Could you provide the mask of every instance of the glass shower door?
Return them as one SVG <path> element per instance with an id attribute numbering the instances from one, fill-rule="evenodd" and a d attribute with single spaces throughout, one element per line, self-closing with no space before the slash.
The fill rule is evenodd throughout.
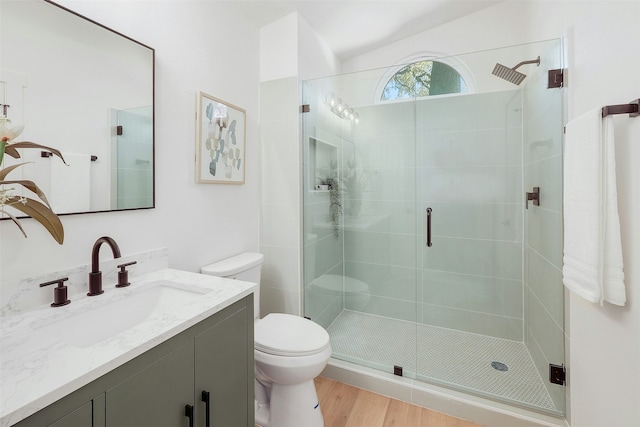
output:
<path id="1" fill-rule="evenodd" d="M 479 55 L 493 61 L 502 57 L 525 57 L 534 51 L 541 55 L 541 66 L 529 71 L 524 85 L 500 91 L 421 100 L 416 107 L 417 139 L 420 177 L 418 187 L 422 216 L 421 227 L 423 239 L 427 234 L 426 210 L 431 209 L 432 247 L 419 242 L 421 257 L 418 310 L 417 377 L 425 381 L 553 414 L 564 413 L 564 387 L 549 382 L 549 364 L 563 365 L 564 352 L 561 268 L 562 234 L 561 216 L 562 90 L 547 88 L 547 70 L 561 67 L 560 42 L 554 41 L 478 53 L 457 58 L 466 63 L 474 63 Z M 534 186 L 546 193 L 540 206 L 525 207 L 525 195 Z"/>
<path id="2" fill-rule="evenodd" d="M 303 89 L 304 103 L 311 105 L 311 112 L 303 114 L 305 162 L 304 206 L 305 314 L 323 325 L 330 333 L 334 358 L 390 372 L 402 370 L 402 376 L 415 377 L 416 331 L 417 254 L 415 248 L 417 215 L 416 204 L 415 103 L 369 105 L 370 93 L 357 91 L 368 78 L 367 73 L 304 82 Z M 354 107 L 359 116 L 358 124 L 340 117 L 327 100 L 343 89 L 342 101 Z"/>
<path id="3" fill-rule="evenodd" d="M 391 372 L 402 370 L 402 376 L 415 378 L 415 370 L 418 260 L 415 246 L 417 214 L 416 199 L 415 102 L 394 103 L 359 107 L 360 123 L 354 128 L 353 151 L 345 151 L 343 166 L 344 195 L 348 209 L 344 217 L 344 243 L 345 277 L 350 281 L 355 281 L 364 291 L 359 294 L 359 306 L 346 305 L 346 314 L 353 318 L 347 324 L 357 326 L 357 335 L 361 337 L 361 345 L 354 346 L 350 341 L 344 353 L 363 351 L 368 366 Z"/>
<path id="4" fill-rule="evenodd" d="M 503 347 L 512 343 L 523 351 L 522 290 L 522 94 L 519 89 L 501 92 L 425 100 L 418 103 L 417 111 L 421 157 L 420 195 L 422 212 L 431 209 L 432 246 L 421 245 L 422 273 L 418 342 L 419 376 L 430 381 L 481 392 L 495 386 L 490 379 L 496 370 L 490 366 L 492 362 L 513 365 L 503 354 L 512 351 Z"/>

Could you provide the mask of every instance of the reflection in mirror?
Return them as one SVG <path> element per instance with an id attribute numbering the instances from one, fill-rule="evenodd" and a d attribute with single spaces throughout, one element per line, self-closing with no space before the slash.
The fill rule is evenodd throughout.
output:
<path id="1" fill-rule="evenodd" d="M 153 205 L 153 172 L 152 165 L 153 123 L 152 108 L 148 106 L 123 110 L 112 110 L 112 129 L 116 129 L 111 145 L 112 152 L 111 159 L 111 207 L 115 209 L 131 209 Z"/>
<path id="2" fill-rule="evenodd" d="M 31 163 L 12 172 L 10 179 L 32 179 L 45 193 L 54 211 L 59 214 L 154 208 L 154 50 L 131 39 L 48 1 L 0 1 L 0 49 L 3 53 L 0 68 L 0 103 L 9 105 L 7 115 L 13 125 L 24 125 L 24 132 L 14 141 L 30 141 L 60 150 L 69 166 L 65 166 L 56 156 L 42 157 L 41 150 L 21 150 L 21 160 L 5 156 L 3 167 L 26 161 Z"/>

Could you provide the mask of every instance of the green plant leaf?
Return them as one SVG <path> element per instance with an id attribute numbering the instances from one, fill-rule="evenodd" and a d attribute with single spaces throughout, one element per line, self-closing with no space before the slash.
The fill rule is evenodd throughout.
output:
<path id="1" fill-rule="evenodd" d="M 26 162 L 22 163 L 10 166 L 1 170 L 0 171 L 0 181 L 4 180 L 5 177 L 13 170 L 23 165 L 30 163 L 31 162 Z"/>
<path id="2" fill-rule="evenodd" d="M 32 199 L 26 198 L 26 204 L 24 204 L 20 201 L 20 197 L 14 196 L 8 200 L 6 204 L 11 206 L 11 207 L 21 211 L 34 219 L 43 225 L 58 244 L 63 244 L 64 238 L 64 229 L 60 220 L 51 209 L 39 202 Z"/>
<path id="3" fill-rule="evenodd" d="M 17 226 L 24 236 L 25 237 L 27 237 L 26 233 L 16 217 L 10 213 L 4 210 L 0 209 L 0 213 L 6 214 Z"/>
<path id="4" fill-rule="evenodd" d="M 46 204 L 48 208 L 51 208 L 50 204 L 47 199 L 44 193 L 33 181 L 27 180 L 12 180 L 8 181 L 0 181 L 0 184 L 17 184 L 21 185 L 36 194 L 37 194 L 40 199 Z"/>
<path id="5" fill-rule="evenodd" d="M 17 148 L 38 148 L 47 150 L 59 157 L 66 164 L 64 158 L 59 150 L 46 146 L 38 144 L 28 141 L 22 141 L 9 144 L 5 147 L 5 152 L 15 158 L 20 158 L 19 151 L 18 153 Z"/>

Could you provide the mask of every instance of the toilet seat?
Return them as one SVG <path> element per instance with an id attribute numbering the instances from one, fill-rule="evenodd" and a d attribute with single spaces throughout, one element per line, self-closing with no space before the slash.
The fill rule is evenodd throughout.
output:
<path id="1" fill-rule="evenodd" d="M 322 352 L 330 345 L 328 332 L 319 325 L 305 318 L 293 315 L 280 313 L 270 313 L 255 324 L 254 336 L 255 350 L 272 355 L 293 357 L 313 355 Z"/>

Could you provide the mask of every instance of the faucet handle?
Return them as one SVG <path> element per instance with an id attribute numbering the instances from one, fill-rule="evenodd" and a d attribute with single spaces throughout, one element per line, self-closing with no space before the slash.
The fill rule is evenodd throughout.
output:
<path id="1" fill-rule="evenodd" d="M 70 279 L 67 277 L 62 278 L 40 284 L 39 286 L 42 287 L 57 284 L 57 286 L 54 290 L 54 302 L 50 304 L 53 307 L 63 306 L 68 304 L 71 302 L 67 297 L 67 286 L 63 285 L 63 282 L 67 281 Z"/>
<path id="2" fill-rule="evenodd" d="M 133 265 L 137 263 L 138 262 L 134 261 L 131 262 L 118 265 L 116 267 L 121 269 L 118 273 L 118 283 L 115 288 L 120 288 L 129 286 L 130 284 L 128 280 L 128 272 L 126 269 L 127 266 Z"/>

